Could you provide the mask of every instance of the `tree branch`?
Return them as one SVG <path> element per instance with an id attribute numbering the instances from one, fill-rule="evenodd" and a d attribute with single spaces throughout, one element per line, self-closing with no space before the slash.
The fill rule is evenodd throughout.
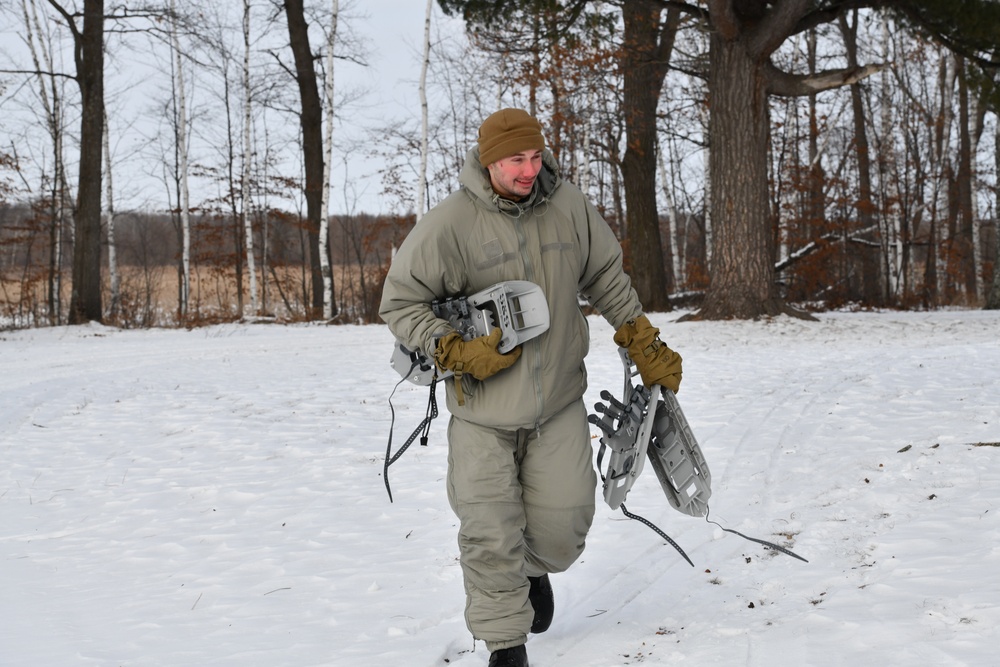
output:
<path id="1" fill-rule="evenodd" d="M 796 97 L 805 96 L 836 88 L 854 84 L 886 68 L 888 64 L 870 64 L 854 68 L 847 68 L 827 70 L 807 75 L 792 74 L 781 70 L 768 63 L 766 70 L 768 94 L 786 97 Z"/>
<path id="2" fill-rule="evenodd" d="M 813 4 L 812 0 L 785 0 L 774 4 L 767 13 L 765 19 L 754 26 L 749 34 L 748 45 L 748 52 L 760 59 L 768 58 L 791 35 L 794 28 L 808 11 L 809 7 Z"/>
<path id="3" fill-rule="evenodd" d="M 873 225 L 866 228 L 854 231 L 845 235 L 837 232 L 828 233 L 808 243 L 774 264 L 775 272 L 779 272 L 785 269 L 817 251 L 834 243 L 845 243 L 849 242 L 872 246 L 877 245 L 860 236 L 877 230 L 877 225 Z"/>
<path id="4" fill-rule="evenodd" d="M 64 18 L 75 39 L 80 39 L 82 36 L 75 23 L 74 15 L 72 15 L 58 3 L 53 0 L 47 0 L 50 5 Z"/>
<path id="5" fill-rule="evenodd" d="M 659 36 L 657 40 L 657 49 L 655 58 L 658 63 L 658 71 L 657 76 L 662 80 L 669 66 L 679 27 L 681 23 L 682 15 L 676 8 L 668 10 L 666 20 L 661 24 L 660 29 Z"/>
<path id="6" fill-rule="evenodd" d="M 853 9 L 876 8 L 895 4 L 895 0 L 832 0 L 809 12 L 801 18 L 792 30 L 792 34 L 799 34 L 823 24 L 830 23 L 838 19 L 838 17 Z"/>
<path id="7" fill-rule="evenodd" d="M 655 2 L 665 9 L 674 9 L 707 23 L 709 19 L 709 13 L 707 10 L 689 3 L 676 0 L 650 0 Z"/>
<path id="8" fill-rule="evenodd" d="M 975 62 L 982 67 L 993 68 L 1000 66 L 995 49 L 996 43 L 984 44 L 981 40 L 977 45 L 975 37 L 968 37 L 960 31 L 956 32 L 956 27 L 943 19 L 936 20 L 914 3 L 886 0 L 887 5 L 894 8 L 914 24 L 926 32 L 931 39 L 936 41 L 952 52 Z M 995 20 L 1000 15 L 1000 9 L 993 3 L 984 0 L 986 6 L 992 6 L 995 13 L 988 18 Z M 987 42 L 995 42 L 997 36 L 993 33 Z M 991 57 L 983 57 L 982 51 L 991 51 Z"/>
<path id="9" fill-rule="evenodd" d="M 60 72 L 54 72 L 43 70 L 16 70 L 0 69 L 0 74 L 30 75 L 31 76 L 46 76 L 54 78 L 63 78 L 71 80 L 76 80 L 76 76 Z"/>

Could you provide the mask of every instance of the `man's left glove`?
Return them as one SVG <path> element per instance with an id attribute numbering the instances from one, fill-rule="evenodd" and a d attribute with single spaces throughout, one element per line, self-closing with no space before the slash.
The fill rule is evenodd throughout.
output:
<path id="1" fill-rule="evenodd" d="M 464 405 L 464 397 L 461 384 L 463 375 L 468 374 L 482 381 L 511 366 L 517 361 L 522 351 L 520 346 L 503 355 L 497 350 L 503 334 L 499 328 L 495 328 L 488 336 L 481 336 L 465 342 L 458 332 L 452 332 L 439 339 L 434 355 L 435 360 L 440 368 L 454 372 L 456 393 L 459 405 Z"/>
<path id="2" fill-rule="evenodd" d="M 614 341 L 620 346 L 626 348 L 631 358 L 636 365 L 644 385 L 648 387 L 658 384 L 676 393 L 679 389 L 682 373 L 682 358 L 659 339 L 659 329 L 652 326 L 645 315 L 641 315 L 634 320 L 628 321 L 615 332 Z"/>

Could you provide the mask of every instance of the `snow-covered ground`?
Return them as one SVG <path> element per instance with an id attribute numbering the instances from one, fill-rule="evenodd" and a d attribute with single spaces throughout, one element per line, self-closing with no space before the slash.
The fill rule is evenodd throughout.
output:
<path id="1" fill-rule="evenodd" d="M 392 337 L 384 326 L 283 326 L 256 324 L 185 330 L 121 331 L 95 326 L 0 332 L 0 666 L 9 667 L 125 666 L 483 666 L 489 655 L 465 630 L 455 522 L 444 495 L 446 414 L 433 424 L 429 447 L 413 446 L 390 471 L 395 503 L 387 501 L 381 473 L 390 421 L 387 398 L 398 377 L 387 364 Z M 685 377 L 679 398 L 713 472 L 712 518 L 749 535 L 782 543 L 809 560 L 803 563 L 671 510 L 649 469 L 628 496 L 629 509 L 657 523 L 684 548 L 697 566 L 692 568 L 650 530 L 600 503 L 587 550 L 570 572 L 553 577 L 558 611 L 551 630 L 528 640 L 533 667 L 648 665 L 997 665 L 1000 614 L 1000 312 L 949 311 L 928 313 L 833 313 L 810 322 L 782 318 L 771 322 L 675 323 L 676 314 L 652 315 L 667 341 L 684 355 Z M 589 407 L 601 389 L 621 391 L 621 370 L 608 324 L 592 317 Z M 395 394 L 397 446 L 424 416 L 427 389 L 405 384 Z"/>

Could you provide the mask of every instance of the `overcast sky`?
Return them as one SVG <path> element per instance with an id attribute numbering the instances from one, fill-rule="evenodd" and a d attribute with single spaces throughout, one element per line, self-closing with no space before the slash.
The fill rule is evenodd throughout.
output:
<path id="1" fill-rule="evenodd" d="M 419 82 L 424 33 L 426 2 L 419 0 L 353 0 L 346 11 L 351 32 L 364 42 L 368 52 L 368 67 L 359 67 L 348 63 L 338 64 L 337 87 L 343 91 L 367 89 L 366 95 L 346 111 L 362 117 L 340 120 L 346 132 L 352 126 L 373 128 L 389 124 L 395 120 L 409 119 L 418 122 L 420 117 Z M 352 160 L 348 178 L 355 191 L 348 195 L 357 199 L 356 211 L 389 212 L 390 201 L 383 201 L 381 179 L 377 172 L 381 165 L 374 160 Z M 444 16 L 435 0 L 432 12 L 432 39 L 451 33 L 460 34 L 464 26 L 460 20 Z M 343 183 L 343 172 L 336 170 L 332 179 L 334 186 L 331 210 L 343 210 L 343 194 L 336 184 Z"/>
<path id="2" fill-rule="evenodd" d="M 378 129 L 403 120 L 417 128 L 420 118 L 419 85 L 427 0 L 340 0 L 342 21 L 338 30 L 342 38 L 361 44 L 365 65 L 338 59 L 335 68 L 335 83 L 338 99 L 346 95 L 349 101 L 337 109 L 335 142 L 338 147 L 333 160 L 331 211 L 335 212 L 397 213 L 398 202 L 383 197 L 380 170 L 384 166 L 366 155 L 372 141 L 378 141 Z M 141 52 L 114 61 L 118 69 L 106 78 L 106 93 L 111 114 L 126 108 L 112 134 L 112 150 L 117 165 L 114 184 L 117 209 L 133 208 L 161 210 L 167 207 L 161 167 L 151 163 L 144 147 L 152 142 L 162 93 L 164 62 L 145 57 Z M 46 162 L 49 144 L 39 131 L 37 141 L 25 142 L 25 127 L 38 123 L 30 95 L 14 96 L 27 83 L 12 75 L 5 77 L 0 86 L 0 142 L 17 142 L 18 155 L 37 165 Z M 17 12 L 13 10 L 0 14 L 0 68 L 22 69 L 30 65 Z M 432 7 L 432 40 L 450 34 L 460 36 L 464 28 L 462 20 L 445 17 L 434 0 Z M 216 184 L 192 182 L 192 199 L 213 195 Z M 4 129 L 6 116 L 17 113 L 19 122 Z M 192 160 L 203 158 L 204 148 L 193 148 Z M 73 63 L 60 60 L 55 67 L 70 71 Z M 189 104 L 199 104 L 200 90 Z M 155 81 L 153 89 L 142 87 L 149 81 Z M 37 180 L 30 173 L 26 176 L 33 185 Z M 313 44 L 313 50 L 322 50 L 323 44 Z M 69 57 L 68 49 L 59 57 Z"/>

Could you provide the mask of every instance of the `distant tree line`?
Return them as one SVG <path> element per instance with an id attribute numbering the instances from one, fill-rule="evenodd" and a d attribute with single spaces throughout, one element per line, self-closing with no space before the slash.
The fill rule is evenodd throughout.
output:
<path id="1" fill-rule="evenodd" d="M 117 310 L 107 316 L 107 323 L 123 327 L 170 326 L 182 321 L 189 325 L 242 318 L 250 285 L 236 270 L 238 254 L 244 253 L 240 221 L 217 213 L 196 212 L 190 219 L 190 260 L 192 272 L 188 313 L 183 319 L 178 311 L 181 280 L 178 259 L 183 249 L 177 214 L 168 213 L 126 212 L 116 214 L 115 235 L 117 270 L 122 279 Z M 50 264 L 49 210 L 42 203 L 0 205 L 0 310 L 0 320 L 12 327 L 37 326 L 59 323 L 50 317 L 68 297 L 65 280 L 71 268 L 70 242 L 64 239 L 61 265 Z M 355 216 L 333 216 L 330 221 L 331 272 L 337 279 L 339 301 L 349 305 L 355 321 L 375 321 L 382 282 L 392 249 L 412 226 L 412 218 L 360 214 Z M 275 209 L 254 222 L 261 298 L 256 315 L 286 321 L 312 320 L 312 296 L 306 225 L 301 219 Z M 102 290 L 110 293 L 110 277 L 105 272 Z M 62 295 L 53 292 L 62 284 Z"/>

